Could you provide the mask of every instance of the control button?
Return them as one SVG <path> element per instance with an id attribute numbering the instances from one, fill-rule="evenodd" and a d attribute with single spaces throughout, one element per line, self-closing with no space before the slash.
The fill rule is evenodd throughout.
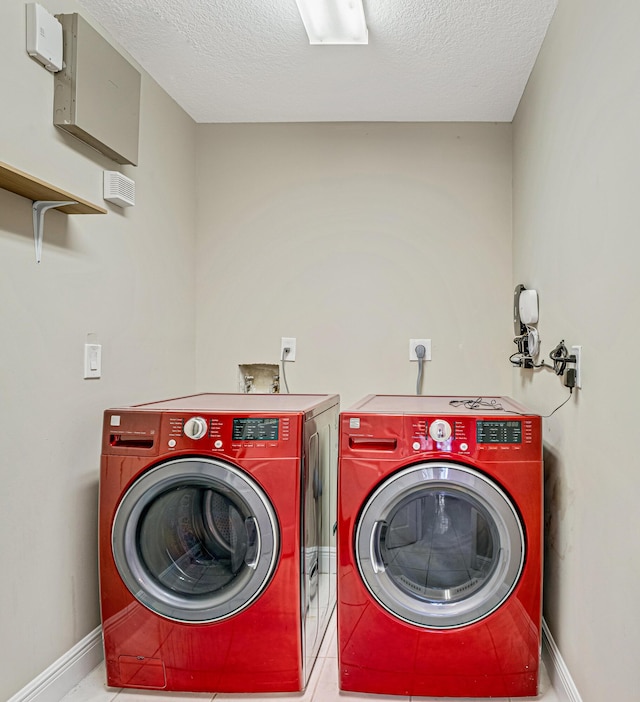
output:
<path id="1" fill-rule="evenodd" d="M 168 445 L 170 448 L 174 448 L 177 444 L 177 443 L 175 439 L 171 439 L 168 441 Z"/>
<path id="2" fill-rule="evenodd" d="M 185 422 L 183 429 L 184 434 L 188 437 L 194 440 L 202 438 L 207 432 L 208 427 L 207 422 L 203 417 L 193 417 Z"/>
<path id="3" fill-rule="evenodd" d="M 434 441 L 439 442 L 447 441 L 451 437 L 452 431 L 451 425 L 445 420 L 438 419 L 431 423 L 429 430 L 429 435 Z"/>
<path id="4" fill-rule="evenodd" d="M 420 442 L 416 441 L 414 441 L 412 446 L 415 451 L 416 451 L 420 450 L 421 446 Z"/>
<path id="5" fill-rule="evenodd" d="M 214 444 L 214 447 L 218 449 L 222 448 L 223 444 L 224 443 L 220 440 L 216 440 Z"/>
<path id="6" fill-rule="evenodd" d="M 464 443 L 461 443 L 460 446 L 460 450 L 463 451 L 467 451 L 468 449 L 468 444 Z"/>

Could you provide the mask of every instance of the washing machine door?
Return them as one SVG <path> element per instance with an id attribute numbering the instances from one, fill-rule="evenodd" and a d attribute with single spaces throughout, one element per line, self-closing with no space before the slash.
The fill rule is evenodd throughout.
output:
<path id="1" fill-rule="evenodd" d="M 505 601 L 517 583 L 523 568 L 525 553 L 524 533 L 518 513 L 508 497 L 500 487 L 481 473 L 471 468 L 447 462 L 425 462 L 402 470 L 388 478 L 370 495 L 358 519 L 355 540 L 356 561 L 364 583 L 375 599 L 393 615 L 412 624 L 428 628 L 445 629 L 463 626 L 486 617 Z"/>
<path id="2" fill-rule="evenodd" d="M 117 568 L 128 589 L 146 607 L 171 620 L 187 622 L 211 622 L 229 617 L 250 605 L 267 586 L 275 568 L 279 544 L 279 532 L 275 512 L 265 493 L 250 476 L 230 464 L 208 458 L 181 458 L 161 464 L 145 473 L 126 492 L 116 512 L 112 529 L 112 551 Z"/>

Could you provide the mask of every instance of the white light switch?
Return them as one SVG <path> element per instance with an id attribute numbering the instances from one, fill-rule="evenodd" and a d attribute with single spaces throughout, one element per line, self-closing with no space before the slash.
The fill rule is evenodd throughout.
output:
<path id="1" fill-rule="evenodd" d="M 101 345 L 97 344 L 85 344 L 84 365 L 84 379 L 97 378 L 101 378 Z"/>

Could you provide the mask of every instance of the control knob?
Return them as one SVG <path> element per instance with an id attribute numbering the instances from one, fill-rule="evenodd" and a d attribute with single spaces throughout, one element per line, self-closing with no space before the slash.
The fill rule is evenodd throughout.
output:
<path id="1" fill-rule="evenodd" d="M 200 439 L 207 433 L 208 425 L 206 420 L 201 417 L 192 417 L 184 423 L 183 431 L 186 436 L 194 440 Z"/>
<path id="2" fill-rule="evenodd" d="M 431 423 L 429 427 L 429 434 L 432 439 L 437 442 L 443 442 L 448 440 L 452 434 L 452 428 L 448 421 L 438 419 Z"/>

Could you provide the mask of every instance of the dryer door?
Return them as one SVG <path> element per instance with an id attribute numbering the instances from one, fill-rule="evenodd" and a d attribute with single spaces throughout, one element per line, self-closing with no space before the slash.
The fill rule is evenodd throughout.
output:
<path id="1" fill-rule="evenodd" d="M 453 463 L 434 462 L 414 465 L 391 476 L 372 493 L 361 512 L 357 525 L 355 545 L 357 563 L 365 584 L 375 599 L 394 616 L 410 623 L 429 628 L 454 628 L 477 621 L 487 616 L 502 604 L 515 587 L 523 567 L 525 552 L 524 533 L 518 514 L 507 495 L 493 482 L 476 470 Z"/>
<path id="2" fill-rule="evenodd" d="M 220 461 L 204 458 L 182 458 L 161 464 L 138 479 L 125 494 L 116 512 L 112 530 L 112 551 L 117 568 L 126 586 L 143 605 L 169 619 L 187 622 L 210 622 L 226 618 L 247 607 L 266 587 L 275 569 L 279 543 L 279 534 L 275 512 L 268 498 L 255 481 L 239 469 Z"/>

